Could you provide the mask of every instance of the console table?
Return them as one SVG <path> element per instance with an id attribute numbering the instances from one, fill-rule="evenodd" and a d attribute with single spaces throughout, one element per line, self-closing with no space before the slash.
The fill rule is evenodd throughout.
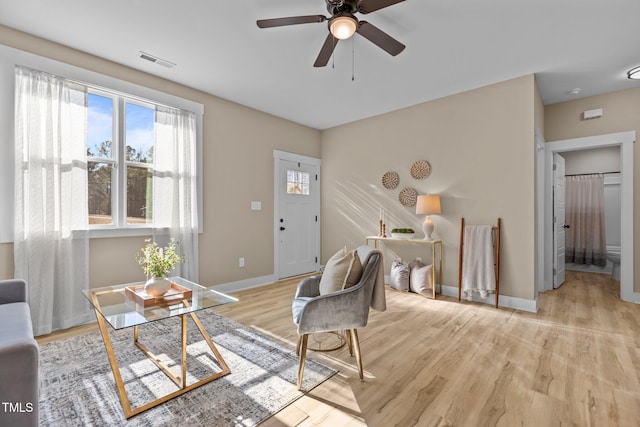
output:
<path id="1" fill-rule="evenodd" d="M 373 241 L 375 248 L 378 248 L 378 242 L 386 243 L 390 242 L 401 245 L 425 245 L 430 246 L 431 261 L 434 266 L 431 273 L 433 286 L 432 289 L 432 298 L 436 299 L 436 259 L 438 260 L 438 284 L 442 287 L 442 240 L 437 240 L 409 239 L 401 239 L 376 236 L 365 236 L 365 244 L 369 245 L 369 241 Z M 438 251 L 435 250 L 437 246 Z M 436 254 L 438 255 L 437 259 Z"/>

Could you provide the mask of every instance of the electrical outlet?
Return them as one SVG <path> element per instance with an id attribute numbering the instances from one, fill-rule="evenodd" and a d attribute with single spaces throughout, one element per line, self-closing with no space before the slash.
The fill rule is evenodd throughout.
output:
<path id="1" fill-rule="evenodd" d="M 245 265 L 245 259 L 244 257 L 240 257 L 239 260 L 239 267 L 244 267 Z"/>

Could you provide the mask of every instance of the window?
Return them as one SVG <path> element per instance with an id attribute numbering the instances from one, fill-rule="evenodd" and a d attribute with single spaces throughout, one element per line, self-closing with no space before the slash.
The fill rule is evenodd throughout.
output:
<path id="1" fill-rule="evenodd" d="M 90 89 L 87 98 L 88 213 L 90 226 L 111 226 L 120 227 L 148 225 L 153 224 L 153 184 L 155 105 L 101 91 Z"/>
<path id="2" fill-rule="evenodd" d="M 25 52 L 0 46 L 0 63 L 4 68 L 25 67 L 65 79 L 68 85 L 78 91 L 80 101 L 74 109 L 84 124 L 75 128 L 81 135 L 78 147 L 74 146 L 73 163 L 83 176 L 85 192 L 81 198 L 73 197 L 86 208 L 79 210 L 85 218 L 78 224 L 89 224 L 90 237 L 148 236 L 152 228 L 173 229 L 173 222 L 192 213 L 190 225 L 202 232 L 202 152 L 202 129 L 204 106 L 200 103 L 161 91 L 55 61 Z M 15 118 L 13 114 L 16 98 L 2 101 L 8 111 L 0 119 L 0 140 L 4 154 L 0 156 L 0 197 L 7 206 L 0 211 L 0 243 L 14 242 L 16 217 L 15 194 L 18 187 L 14 165 Z M 131 105 L 147 107 L 154 121 L 153 128 L 156 140 L 160 137 L 163 142 L 155 144 L 153 161 L 125 163 L 124 152 L 117 144 L 125 144 L 138 149 L 131 141 L 136 132 L 130 127 L 127 136 L 125 120 L 127 113 L 118 99 L 127 100 Z M 146 203 L 133 200 L 135 193 L 126 194 L 128 168 L 130 180 L 139 182 L 143 171 L 131 168 L 144 165 L 154 169 L 152 183 L 147 181 Z M 15 80 L 2 73 L 0 80 L 0 93 L 15 93 Z M 195 182 L 193 190 L 183 189 L 181 180 L 169 193 L 169 182 L 184 176 Z M 186 157 L 182 149 L 188 145 L 178 141 L 170 142 L 171 138 L 183 140 L 188 133 L 190 152 Z M 90 133 L 94 136 L 102 134 L 104 140 L 88 139 Z M 132 210 L 136 202 L 138 213 L 129 215 L 126 209 Z M 185 159 L 189 159 L 188 172 L 178 168 L 186 164 Z M 190 201 L 194 202 L 187 212 L 185 205 Z M 162 207 L 154 206 L 160 202 L 166 202 Z M 91 204 L 91 221 L 87 216 Z M 93 173 L 90 178 L 87 172 L 89 167 Z M 158 116 L 163 116 L 162 123 L 158 123 Z M 188 122 L 189 129 L 180 128 Z M 85 200 L 90 193 L 92 201 Z M 86 156 L 91 149 L 94 155 Z M 91 190 L 87 181 L 91 178 Z M 44 126 L 37 131 L 46 131 Z M 135 111 L 128 111 L 130 117 Z M 163 147 L 160 154 L 157 147 Z M 104 119 L 100 123 L 94 119 Z M 105 127 L 109 130 L 105 137 Z M 167 212 L 166 206 L 173 209 Z M 181 224 L 185 230 L 189 227 Z M 91 129 L 84 129 L 89 124 Z M 103 152 L 97 150 L 102 146 Z"/>
<path id="3" fill-rule="evenodd" d="M 308 172 L 305 172 L 293 170 L 287 170 L 287 194 L 305 195 L 309 195 L 309 182 L 310 176 Z"/>

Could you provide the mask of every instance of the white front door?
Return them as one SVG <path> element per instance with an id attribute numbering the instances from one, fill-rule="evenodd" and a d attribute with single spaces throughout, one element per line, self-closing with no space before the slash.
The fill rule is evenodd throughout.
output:
<path id="1" fill-rule="evenodd" d="M 276 224 L 276 233 L 278 244 L 277 255 L 278 259 L 278 275 L 279 279 L 317 271 L 319 264 L 319 251 L 318 247 L 319 231 L 319 169 L 318 165 L 281 159 L 278 162 L 276 194 L 279 194 Z"/>
<path id="2" fill-rule="evenodd" d="M 565 281 L 565 247 L 566 235 L 565 212 L 566 208 L 565 203 L 565 195 L 566 191 L 565 182 L 565 159 L 557 153 L 554 153 L 553 193 L 554 227 L 554 265 L 553 284 L 554 288 L 560 287 Z"/>

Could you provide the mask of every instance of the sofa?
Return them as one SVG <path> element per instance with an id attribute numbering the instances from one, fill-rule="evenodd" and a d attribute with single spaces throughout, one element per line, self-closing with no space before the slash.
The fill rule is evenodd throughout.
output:
<path id="1" fill-rule="evenodd" d="M 39 422 L 38 416 L 39 384 L 39 346 L 34 338 L 29 306 L 26 301 L 26 283 L 21 280 L 1 280 L 0 285 L 0 426 L 37 426 Z"/>

